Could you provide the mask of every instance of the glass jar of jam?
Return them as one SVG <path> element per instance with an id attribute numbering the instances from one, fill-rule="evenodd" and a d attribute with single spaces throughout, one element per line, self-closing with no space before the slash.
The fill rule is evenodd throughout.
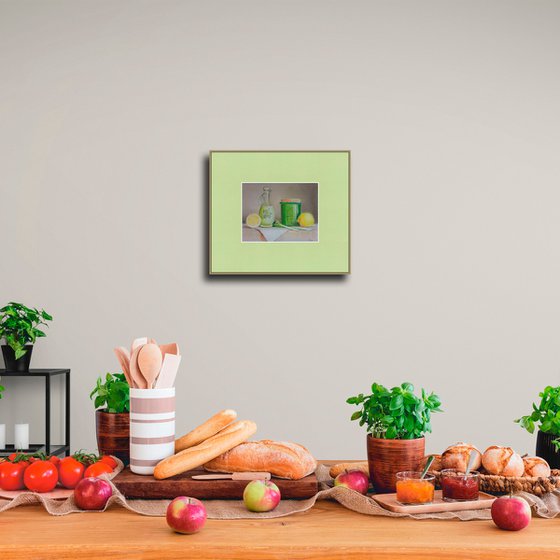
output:
<path id="1" fill-rule="evenodd" d="M 424 504 L 431 503 L 434 497 L 435 483 L 435 475 L 427 474 L 421 479 L 422 472 L 406 471 L 396 473 L 396 489 L 397 501 L 404 505 L 417 504 Z"/>
<path id="2" fill-rule="evenodd" d="M 465 501 L 478 500 L 479 496 L 479 473 L 475 471 L 471 472 L 466 476 L 463 472 L 452 469 L 445 469 L 441 471 L 441 477 L 440 482 L 442 490 L 442 496 L 444 501 Z"/>

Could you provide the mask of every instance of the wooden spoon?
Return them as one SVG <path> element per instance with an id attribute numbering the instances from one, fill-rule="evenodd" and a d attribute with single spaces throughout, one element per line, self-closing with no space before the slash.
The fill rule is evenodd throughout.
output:
<path id="1" fill-rule="evenodd" d="M 153 388 L 153 385 L 160 372 L 163 358 L 161 350 L 157 344 L 149 343 L 142 347 L 138 355 L 138 366 L 141 373 L 147 383 L 147 388 L 149 389 Z"/>
<path id="2" fill-rule="evenodd" d="M 130 373 L 130 355 L 127 350 L 123 347 L 118 347 L 113 349 L 116 355 L 126 379 L 130 387 L 133 387 L 133 385 Z"/>
<path id="3" fill-rule="evenodd" d="M 131 356 L 130 361 L 130 374 L 135 388 L 145 389 L 147 388 L 147 384 L 146 380 L 139 369 L 138 364 L 138 355 L 143 346 L 137 346 L 134 350 Z"/>

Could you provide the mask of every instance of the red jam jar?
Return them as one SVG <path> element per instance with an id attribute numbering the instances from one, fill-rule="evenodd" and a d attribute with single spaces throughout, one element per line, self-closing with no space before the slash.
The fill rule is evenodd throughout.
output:
<path id="1" fill-rule="evenodd" d="M 443 500 L 452 502 L 461 501 L 471 501 L 479 499 L 479 473 L 475 471 L 471 472 L 467 475 L 463 472 L 452 469 L 443 469 L 441 473 L 440 483 L 442 491 Z"/>

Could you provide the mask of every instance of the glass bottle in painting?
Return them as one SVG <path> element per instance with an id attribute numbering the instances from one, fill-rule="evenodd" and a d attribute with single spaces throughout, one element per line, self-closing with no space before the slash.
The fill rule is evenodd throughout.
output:
<path id="1" fill-rule="evenodd" d="M 261 227 L 272 227 L 274 223 L 275 219 L 275 211 L 270 199 L 271 189 L 270 187 L 264 187 L 262 193 L 259 198 L 261 204 L 260 207 L 259 213 L 261 220 Z"/>

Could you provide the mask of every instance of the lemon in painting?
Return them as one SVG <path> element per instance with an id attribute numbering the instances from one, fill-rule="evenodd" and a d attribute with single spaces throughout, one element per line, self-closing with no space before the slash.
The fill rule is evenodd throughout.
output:
<path id="1" fill-rule="evenodd" d="M 298 218 L 298 222 L 301 227 L 309 227 L 314 225 L 315 224 L 315 220 L 313 214 L 309 213 L 305 212 L 307 213 L 302 213 Z"/>
<path id="2" fill-rule="evenodd" d="M 246 221 L 246 225 L 252 228 L 260 227 L 261 223 L 261 218 L 258 214 L 252 213 L 247 216 Z"/>

